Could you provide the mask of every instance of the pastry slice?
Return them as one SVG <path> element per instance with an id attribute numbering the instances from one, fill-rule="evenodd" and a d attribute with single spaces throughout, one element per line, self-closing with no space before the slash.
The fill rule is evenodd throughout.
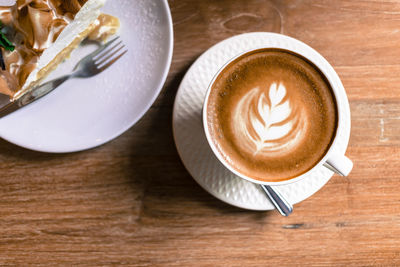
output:
<path id="1" fill-rule="evenodd" d="M 101 14 L 100 9 L 104 4 L 106 0 L 17 0 L 15 4 L 10 7 L 4 6 L 0 7 L 0 19 L 2 23 L 2 35 L 11 42 L 14 47 L 1 47 L 4 60 L 4 69 L 0 70 L 0 93 L 8 95 L 15 99 L 38 84 L 65 59 L 69 57 L 70 53 L 89 35 L 98 40 L 104 40 L 119 29 L 119 19 L 108 15 Z"/>

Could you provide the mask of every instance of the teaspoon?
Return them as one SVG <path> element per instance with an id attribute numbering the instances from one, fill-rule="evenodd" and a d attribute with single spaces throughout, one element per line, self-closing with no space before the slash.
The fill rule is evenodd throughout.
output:
<path id="1" fill-rule="evenodd" d="M 277 191 L 272 187 L 267 185 L 261 185 L 261 187 L 268 197 L 277 210 L 279 211 L 281 215 L 285 216 L 289 216 L 292 212 L 293 210 L 293 206 Z"/>

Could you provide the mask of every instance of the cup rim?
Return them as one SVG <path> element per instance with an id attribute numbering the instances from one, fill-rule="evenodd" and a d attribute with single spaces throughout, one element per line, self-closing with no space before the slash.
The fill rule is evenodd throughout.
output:
<path id="1" fill-rule="evenodd" d="M 340 130 L 343 128 L 343 117 L 344 113 L 340 104 L 343 101 L 348 101 L 343 87 L 337 74 L 333 68 L 322 55 L 312 48 L 299 40 L 280 34 L 274 34 L 277 36 L 281 36 L 286 37 L 289 42 L 300 44 L 298 47 L 289 47 L 282 45 L 265 45 L 247 50 L 235 56 L 226 62 L 216 73 L 209 84 L 203 104 L 202 115 L 203 129 L 205 133 L 207 141 L 213 153 L 222 164 L 231 172 L 241 178 L 253 183 L 273 186 L 276 185 L 284 185 L 296 182 L 305 178 L 312 172 L 319 168 L 328 160 L 330 155 L 334 153 Z M 323 75 L 329 83 L 335 97 L 335 102 L 337 109 L 338 120 L 334 138 L 325 154 L 312 168 L 298 176 L 282 181 L 263 181 L 252 178 L 239 172 L 229 165 L 216 148 L 209 132 L 207 117 L 207 107 L 208 101 L 213 84 L 223 70 L 231 63 L 235 60 L 249 53 L 264 49 L 274 49 L 285 50 L 300 56 L 311 62 Z M 339 84 L 334 82 L 334 78 L 338 78 Z"/>

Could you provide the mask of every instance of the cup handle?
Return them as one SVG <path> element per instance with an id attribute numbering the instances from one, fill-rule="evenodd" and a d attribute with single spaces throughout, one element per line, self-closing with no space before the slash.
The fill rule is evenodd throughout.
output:
<path id="1" fill-rule="evenodd" d="M 344 155 L 337 153 L 333 153 L 327 160 L 323 165 L 327 168 L 336 173 L 342 176 L 348 176 L 353 167 L 353 162 L 348 158 Z"/>

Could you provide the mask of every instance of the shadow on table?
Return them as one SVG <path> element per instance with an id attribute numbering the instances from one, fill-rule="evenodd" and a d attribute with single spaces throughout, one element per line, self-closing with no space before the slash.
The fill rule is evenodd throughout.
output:
<path id="1" fill-rule="evenodd" d="M 0 156 L 7 158 L 5 159 L 10 159 L 14 158 L 17 160 L 22 160 L 26 162 L 41 162 L 53 159 L 67 158 L 70 154 L 77 154 L 75 153 L 64 153 L 62 154 L 46 153 L 34 151 L 21 147 L 20 147 L 5 140 L 0 138 Z"/>
<path id="2" fill-rule="evenodd" d="M 0 139 L 0 157 L 3 161 L 3 170 L 16 169 L 32 165 L 37 166 L 34 177 L 41 175 L 42 169 L 56 169 L 71 166 L 75 168 L 82 161 L 91 162 L 90 177 L 97 175 L 98 179 L 103 179 L 123 183 L 128 179 L 128 185 L 141 199 L 140 218 L 152 217 L 161 218 L 171 218 L 175 219 L 180 216 L 198 217 L 209 216 L 233 216 L 246 214 L 246 218 L 250 217 L 256 221 L 262 221 L 272 213 L 268 212 L 255 212 L 233 207 L 217 199 L 209 194 L 196 183 L 184 167 L 177 153 L 172 134 L 172 108 L 176 93 L 180 83 L 191 64 L 186 66 L 167 83 L 161 96 L 146 115 L 134 127 L 117 139 L 100 147 L 86 151 L 74 153 L 57 154 L 37 152 L 19 147 L 4 140 Z M 84 175 L 85 169 L 78 171 L 72 179 L 80 179 L 80 175 Z M 88 182 L 87 186 L 91 188 L 93 186 Z M 53 180 L 55 174 L 51 171 Z M 15 172 L 14 176 L 21 175 Z"/>
<path id="3" fill-rule="evenodd" d="M 156 217 L 161 218 L 171 216 L 173 217 L 179 214 L 182 216 L 204 216 L 205 214 L 222 215 L 228 215 L 246 214 L 257 221 L 262 221 L 267 217 L 274 213 L 270 212 L 262 212 L 250 211 L 231 206 L 219 200 L 208 193 L 196 183 L 184 167 L 176 150 L 172 133 L 172 110 L 175 97 L 178 88 L 184 76 L 191 64 L 189 64 L 171 80 L 167 84 L 162 93 L 162 97 L 155 104 L 152 109 L 139 124 L 134 127 L 133 132 L 136 129 L 141 130 L 145 127 L 148 130 L 142 134 L 147 135 L 148 139 L 136 139 L 132 144 L 132 150 L 140 151 L 141 157 L 132 154 L 131 161 L 133 187 L 135 183 L 142 183 L 139 180 L 144 178 L 147 182 L 143 193 L 141 218 Z M 141 174 L 138 178 L 138 170 Z M 148 156 L 142 156 L 145 155 L 147 150 Z M 145 125 L 149 119 L 150 123 Z"/>

